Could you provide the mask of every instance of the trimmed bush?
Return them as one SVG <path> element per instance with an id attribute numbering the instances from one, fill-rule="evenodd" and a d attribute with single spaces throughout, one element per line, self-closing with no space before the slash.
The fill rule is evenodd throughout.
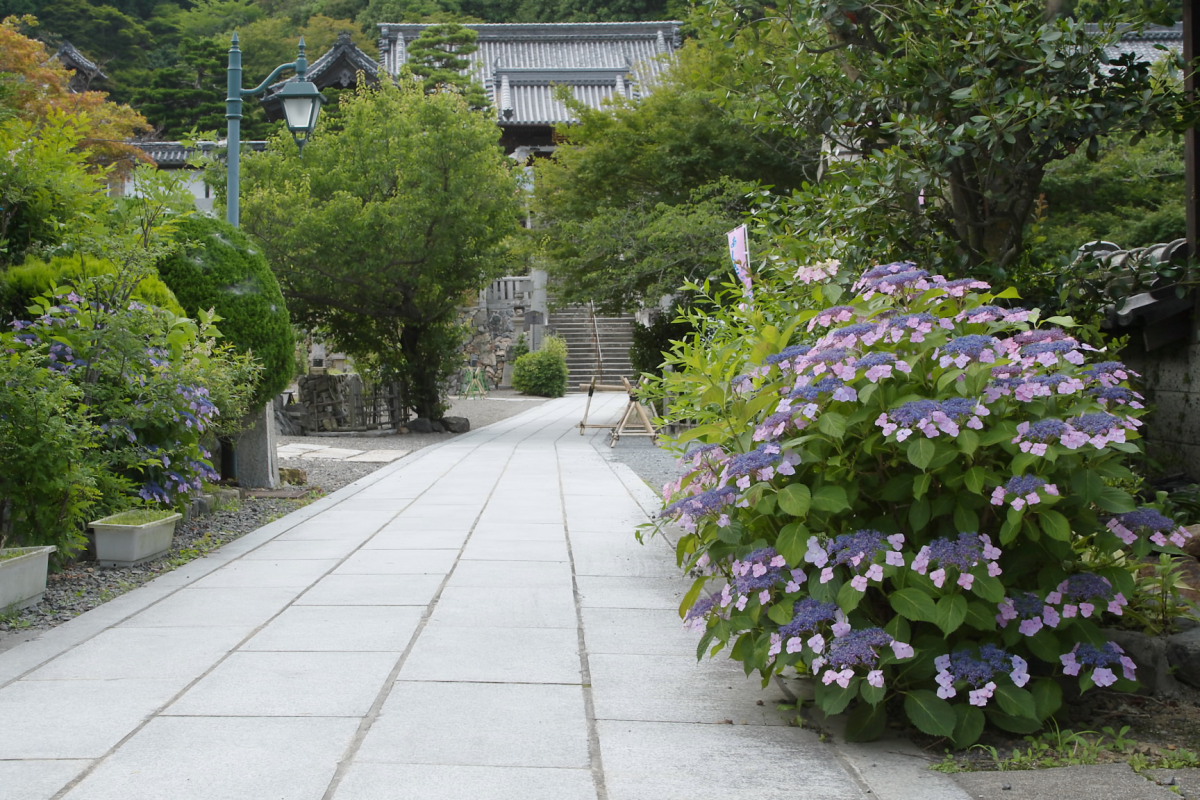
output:
<path id="1" fill-rule="evenodd" d="M 56 288 L 79 288 L 86 279 L 118 275 L 118 268 L 112 261 L 88 255 L 59 256 L 48 262 L 32 258 L 0 274 L 0 315 L 4 320 L 24 317 L 35 298 L 49 293 Z M 143 303 L 163 308 L 178 315 L 184 315 L 185 311 L 173 293 L 157 275 L 151 275 L 141 279 L 134 290 L 133 298 Z"/>
<path id="2" fill-rule="evenodd" d="M 521 393 L 546 397 L 562 397 L 565 393 L 569 373 L 564 357 L 546 348 L 540 351 L 524 354 L 514 364 L 512 383 L 514 388 Z"/>
<path id="3" fill-rule="evenodd" d="M 252 407 L 260 407 L 285 388 L 295 373 L 295 336 L 279 285 L 262 252 L 241 232 L 223 220 L 198 215 L 179 220 L 175 235 L 182 243 L 182 247 L 158 265 L 159 272 L 189 315 L 194 316 L 201 310 L 213 309 L 220 318 L 218 325 L 222 334 L 238 351 L 251 353 L 263 366 L 251 403 Z"/>

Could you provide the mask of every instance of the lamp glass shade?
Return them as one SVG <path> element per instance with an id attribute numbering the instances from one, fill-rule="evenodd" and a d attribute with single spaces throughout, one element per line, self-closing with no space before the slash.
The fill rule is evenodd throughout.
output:
<path id="1" fill-rule="evenodd" d="M 290 81 L 284 86 L 279 95 L 287 122 L 287 127 L 293 134 L 308 136 L 315 128 L 323 98 L 315 84 L 308 81 Z"/>

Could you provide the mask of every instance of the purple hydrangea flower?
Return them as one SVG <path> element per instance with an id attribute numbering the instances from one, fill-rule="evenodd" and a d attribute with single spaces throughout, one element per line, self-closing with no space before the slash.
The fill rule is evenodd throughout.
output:
<path id="1" fill-rule="evenodd" d="M 1012 508 L 1019 510 L 1029 505 L 1033 505 L 1042 501 L 1041 492 L 1053 496 L 1059 496 L 1059 491 L 1056 484 L 1050 484 L 1037 476 L 1029 475 L 1012 477 L 1005 485 L 997 487 L 990 498 L 993 505 L 1002 505 L 1008 500 Z"/>
<path id="2" fill-rule="evenodd" d="M 995 362 L 1000 355 L 998 351 L 999 341 L 995 337 L 979 334 L 971 334 L 955 338 L 945 344 L 940 350 L 939 365 L 944 368 L 952 365 L 958 368 L 963 368 L 972 362 L 990 363 Z"/>
<path id="3" fill-rule="evenodd" d="M 920 574 L 927 574 L 939 589 L 944 585 L 948 567 L 954 567 L 959 573 L 957 584 L 969 591 L 972 587 L 976 576 L 971 572 L 977 565 L 986 565 L 987 573 L 995 578 L 1002 572 L 997 560 L 1002 552 L 993 545 L 988 534 L 960 533 L 956 539 L 938 538 L 921 548 L 912 563 L 912 569 Z"/>
<path id="4" fill-rule="evenodd" d="M 986 706 L 997 687 L 995 677 L 1006 672 L 1015 686 L 1022 687 L 1029 682 L 1028 663 L 1018 655 L 1008 653 L 995 645 L 985 644 L 975 654 L 968 650 L 961 650 L 935 657 L 934 664 L 938 671 L 935 680 L 939 686 L 937 694 L 943 699 L 954 697 L 958 691 L 958 683 L 972 688 L 969 692 L 969 704 L 977 706 Z"/>
<path id="5" fill-rule="evenodd" d="M 1077 676 L 1084 667 L 1092 668 L 1091 678 L 1097 686 L 1106 687 L 1118 681 L 1113 667 L 1120 666 L 1124 677 L 1129 680 L 1136 680 L 1136 665 L 1115 642 L 1107 642 L 1099 647 L 1084 643 L 1077 644 L 1069 653 L 1063 654 L 1060 658 L 1065 675 Z"/>
<path id="6" fill-rule="evenodd" d="M 1190 532 L 1157 510 L 1149 507 L 1144 507 L 1133 511 L 1115 515 L 1107 523 L 1107 527 L 1111 530 L 1127 545 L 1131 545 L 1141 536 L 1147 536 L 1151 542 L 1161 547 L 1171 544 L 1177 547 L 1183 547 L 1191 537 Z"/>

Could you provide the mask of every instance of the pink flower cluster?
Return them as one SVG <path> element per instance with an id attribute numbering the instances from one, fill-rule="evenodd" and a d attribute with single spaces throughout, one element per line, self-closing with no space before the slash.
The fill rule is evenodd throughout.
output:
<path id="1" fill-rule="evenodd" d="M 1051 484 L 1035 476 L 1015 476 L 1004 485 L 996 487 L 991 496 L 991 504 L 996 505 L 1003 505 L 1007 500 L 1012 508 L 1019 510 L 1027 506 L 1039 503 L 1043 500 L 1042 493 L 1048 496 L 1059 496 L 1059 491 L 1056 484 Z"/>

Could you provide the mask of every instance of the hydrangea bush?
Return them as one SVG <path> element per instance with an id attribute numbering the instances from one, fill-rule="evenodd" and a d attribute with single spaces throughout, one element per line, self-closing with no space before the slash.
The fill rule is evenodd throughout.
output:
<path id="1" fill-rule="evenodd" d="M 204 441 L 218 431 L 220 417 L 238 418 L 251 391 L 257 369 L 250 357 L 233 353 L 228 346 L 220 344 L 212 315 L 202 313 L 198 322 L 133 300 L 119 310 L 71 291 L 36 299 L 29 318 L 12 321 L 10 331 L 0 335 L 0 351 L 23 356 L 45 370 L 68 379 L 77 388 L 79 409 L 95 430 L 89 457 L 100 495 L 97 511 L 119 510 L 132 503 L 181 506 L 202 488 L 202 480 L 216 478 Z"/>
<path id="2" fill-rule="evenodd" d="M 1150 551 L 1178 549 L 1188 534 L 1153 508 L 1139 508 L 1123 486 L 1134 477 L 1123 461 L 1137 451 L 1143 406 L 1127 368 L 1070 334 L 1070 319 L 1040 320 L 1037 312 L 1010 306 L 1016 295 L 973 280 L 947 280 L 904 261 L 871 269 L 846 290 L 834 262 L 800 270 L 788 286 L 757 287 L 753 303 L 716 303 L 693 317 L 701 332 L 672 352 L 665 390 L 676 397 L 673 414 L 696 424 L 683 435 L 685 475 L 665 489 L 664 524 L 681 531 L 677 549 L 681 566 L 697 578 L 680 611 L 702 635 L 699 652 L 724 650 L 764 677 L 793 670 L 814 678 L 816 704 L 827 713 L 849 712 L 849 735 L 863 740 L 881 734 L 889 716 L 903 714 L 919 729 L 966 747 L 977 740 L 987 723 L 1018 733 L 1034 732 L 1062 705 L 1062 681 L 1127 689 L 1135 686 L 1136 666 L 1103 631 L 1123 611 L 1134 588 L 1133 570 Z"/>

